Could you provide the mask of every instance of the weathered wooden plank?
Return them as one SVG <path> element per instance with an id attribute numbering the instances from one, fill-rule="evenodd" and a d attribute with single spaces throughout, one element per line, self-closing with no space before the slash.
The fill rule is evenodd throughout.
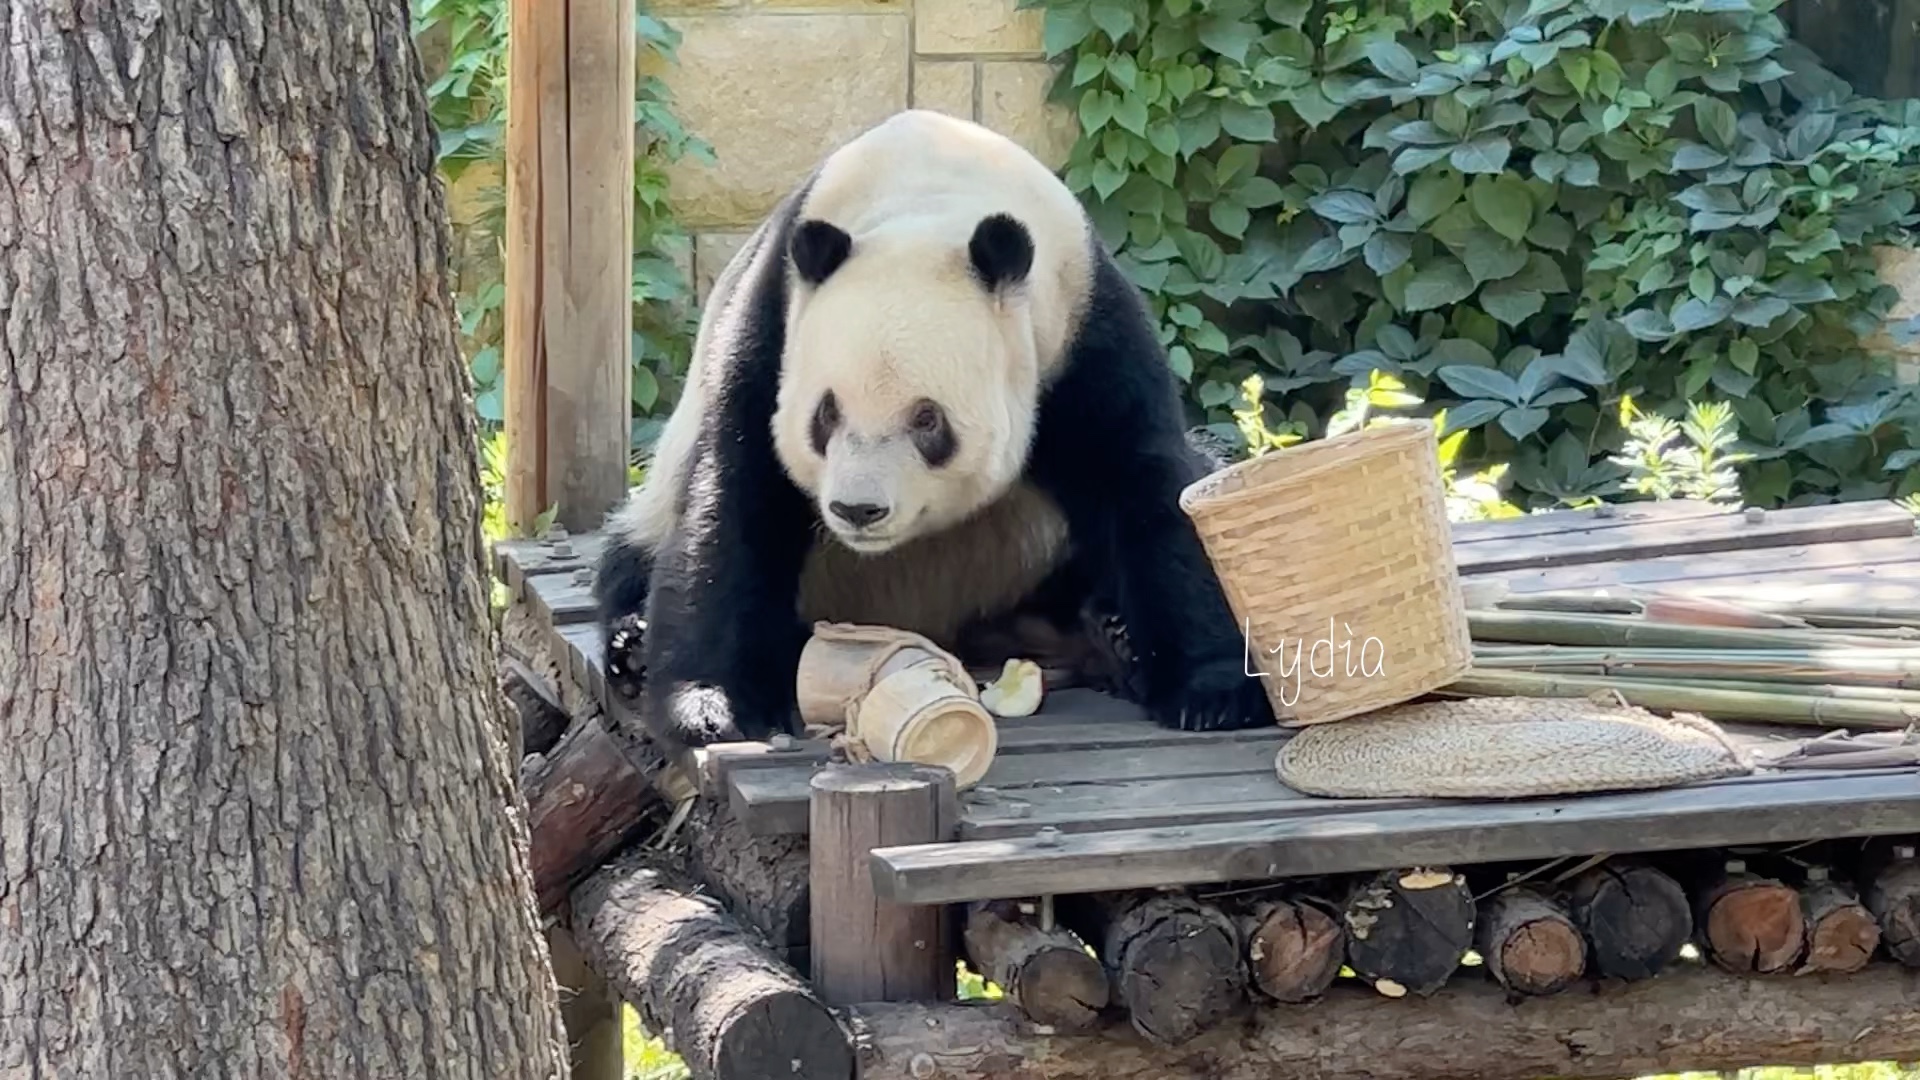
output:
<path id="1" fill-rule="evenodd" d="M 538 575 L 527 579 L 524 591 L 525 600 L 535 617 L 554 627 L 593 620 L 596 606 L 592 596 L 591 575 L 577 573 L 571 574 Z"/>
<path id="2" fill-rule="evenodd" d="M 1274 756 L 1287 734 L 1269 731 L 1263 738 L 1234 742 L 1203 742 L 1163 746 L 1119 747 L 1094 752 L 1041 750 L 1000 755 L 980 783 L 998 793 L 1041 786 L 1050 787 L 1120 781 L 1182 778 L 1192 793 L 1197 779 L 1205 778 L 1210 786 L 1217 778 L 1258 774 L 1274 786 Z M 804 831 L 811 766 L 733 770 L 725 781 L 731 809 L 755 836 Z"/>
<path id="3" fill-rule="evenodd" d="M 873 852 L 876 881 L 884 896 L 902 903 L 944 903 L 1050 894 L 1269 879 L 1378 870 L 1407 865 L 1466 864 L 1549 858 L 1578 853 L 1653 851 L 1901 833 L 1920 829 L 1920 773 L 1906 770 L 1893 774 L 1820 779 L 1790 784 L 1726 784 L 1559 800 L 1439 806 L 1156 829 L 1135 829 L 882 849 Z"/>
<path id="4" fill-rule="evenodd" d="M 604 707 L 607 697 L 605 677 L 604 647 L 598 627 L 594 622 L 564 624 L 556 628 L 556 642 L 562 648 L 570 676 L 579 684 L 585 687 Z"/>
<path id="5" fill-rule="evenodd" d="M 1070 833 L 1129 828 L 1159 828 L 1304 816 L 1331 816 L 1390 809 L 1456 805 L 1448 800 L 1411 798 L 1331 799 L 1306 796 L 1284 785 L 1269 771 L 1210 778 L 1198 785 L 1191 779 L 1148 780 L 1007 789 L 976 789 L 963 795 L 962 838 L 982 840 L 1031 835 L 1046 826 Z M 1892 775 L 1904 767 L 1801 772 L 1765 772 L 1708 781 L 1713 784 L 1781 784 L 1814 777 Z M 1764 742 L 1772 753 L 1784 752 L 1781 739 L 1733 734 L 1734 741 L 1754 745 Z"/>
<path id="6" fill-rule="evenodd" d="M 523 595 L 528 577 L 550 574 L 570 574 L 583 569 L 592 572 L 604 547 L 604 537 L 597 533 L 581 537 L 564 537 L 554 540 L 508 540 L 497 543 L 492 551 L 495 576 L 506 585 L 516 599 Z"/>
<path id="7" fill-rule="evenodd" d="M 1885 573 L 1877 568 L 1920 562 L 1920 541 L 1908 536 L 1855 541 L 1788 545 L 1779 547 L 1718 552 L 1708 555 L 1665 556 L 1613 560 L 1537 570 L 1467 574 L 1468 580 L 1499 579 L 1515 594 L 1595 588 L 1665 588 L 1670 584 L 1714 580 L 1764 586 L 1786 575 L 1798 575 L 1803 582 L 1812 574 L 1851 573 L 1873 567 L 1875 574 Z"/>
<path id="8" fill-rule="evenodd" d="M 1755 520 L 1743 514 L 1726 514 L 1692 520 L 1644 522 L 1618 528 L 1596 529 L 1522 538 L 1499 544 L 1471 544 L 1456 547 L 1456 562 L 1463 574 L 1483 574 L 1588 563 L 1645 559 L 1674 555 L 1893 537 L 1913 537 L 1914 516 L 1892 501 L 1869 502 L 1770 510 Z"/>
<path id="9" fill-rule="evenodd" d="M 1433 804 L 1431 800 L 1399 799 L 1322 799 L 1306 796 L 1280 783 L 1271 767 L 1240 775 L 1210 777 L 1200 784 L 1189 778 L 1124 781 L 967 792 L 963 797 L 961 834 L 964 839 L 990 839 L 1031 835 L 1044 826 L 1074 833 L 1125 828 L 1166 827 L 1308 815 L 1327 816 L 1404 806 Z"/>
<path id="10" fill-rule="evenodd" d="M 1455 545 L 1504 541 L 1582 531 L 1595 531 L 1647 523 L 1691 520 L 1728 514 L 1728 508 L 1699 500 L 1664 500 L 1610 505 L 1604 515 L 1591 509 L 1546 511 L 1515 518 L 1453 523 L 1450 535 Z"/>

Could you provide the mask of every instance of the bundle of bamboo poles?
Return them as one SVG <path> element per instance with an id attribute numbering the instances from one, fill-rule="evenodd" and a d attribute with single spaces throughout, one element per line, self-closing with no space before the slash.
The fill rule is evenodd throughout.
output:
<path id="1" fill-rule="evenodd" d="M 1777 604 L 1743 604 L 1665 596 L 1598 596 L 1568 592 L 1501 597 L 1469 611 L 1475 669 L 1442 691 L 1449 696 L 1607 697 L 1654 710 L 1694 713 L 1715 720 L 1911 733 L 1920 719 L 1920 610 Z M 1875 741 L 1912 758 L 1915 739 L 1882 737 Z"/>

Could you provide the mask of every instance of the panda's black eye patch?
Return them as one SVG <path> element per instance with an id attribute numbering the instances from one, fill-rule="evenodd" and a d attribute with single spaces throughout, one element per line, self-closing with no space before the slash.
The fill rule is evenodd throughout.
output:
<path id="1" fill-rule="evenodd" d="M 930 467 L 942 466 L 952 459 L 957 450 L 957 439 L 942 408 L 932 401 L 922 400 L 915 405 L 909 416 L 908 433 L 917 451 Z"/>
<path id="2" fill-rule="evenodd" d="M 834 394 L 829 391 L 821 397 L 811 420 L 809 430 L 810 442 L 815 453 L 825 457 L 828 442 L 841 420 L 839 409 Z"/>

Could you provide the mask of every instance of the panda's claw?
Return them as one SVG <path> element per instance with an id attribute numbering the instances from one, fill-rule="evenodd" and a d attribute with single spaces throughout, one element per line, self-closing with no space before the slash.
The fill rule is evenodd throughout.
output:
<path id="1" fill-rule="evenodd" d="M 1155 721 L 1174 730 L 1201 732 L 1238 730 L 1273 725 L 1275 720 L 1263 686 L 1257 677 L 1247 676 L 1239 662 L 1216 662 L 1202 665 L 1193 670 L 1183 685 L 1155 708 L 1150 709 Z"/>
<path id="2" fill-rule="evenodd" d="M 626 701 L 637 701 L 644 689 L 646 670 L 644 651 L 646 623 L 639 615 L 628 615 L 611 622 L 606 638 L 605 657 L 606 680 L 610 691 Z"/>

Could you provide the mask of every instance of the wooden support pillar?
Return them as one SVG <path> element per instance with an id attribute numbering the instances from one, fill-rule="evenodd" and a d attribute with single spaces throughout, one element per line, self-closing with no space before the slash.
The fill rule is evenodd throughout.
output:
<path id="1" fill-rule="evenodd" d="M 561 1011 L 569 1049 L 570 1075 L 575 1080 L 624 1080 L 624 1046 L 619 999 L 591 966 L 569 930 L 556 924 L 547 930 L 549 953 L 561 999 Z"/>
<path id="2" fill-rule="evenodd" d="M 879 900 L 873 884 L 869 853 L 875 848 L 947 841 L 954 837 L 959 817 L 954 775 L 945 768 L 896 763 L 831 766 L 815 774 L 810 787 L 810 951 L 812 983 L 829 1005 L 847 1005 L 864 1002 L 949 1001 L 957 992 L 957 953 L 952 912 L 946 905 L 921 906 L 901 905 Z"/>
<path id="3" fill-rule="evenodd" d="M 628 0 L 512 0 L 509 30 L 509 103 L 507 124 L 504 366 L 508 455 L 505 497 L 509 527 L 524 535 L 547 507 L 558 506 L 558 523 L 575 533 L 596 530 L 626 490 L 631 404 L 631 289 L 635 71 L 634 5 Z"/>

